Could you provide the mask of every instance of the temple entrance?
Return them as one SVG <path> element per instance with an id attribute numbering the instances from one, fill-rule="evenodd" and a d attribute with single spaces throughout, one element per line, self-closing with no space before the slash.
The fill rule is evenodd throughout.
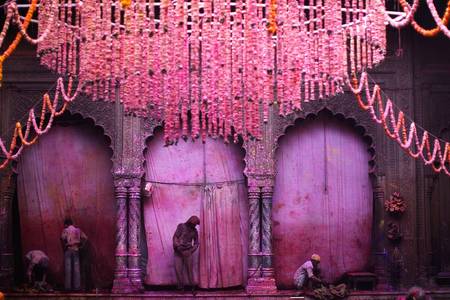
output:
<path id="1" fill-rule="evenodd" d="M 296 269 L 314 253 L 318 253 L 322 259 L 321 265 L 322 275 L 330 283 L 346 272 L 366 270 L 371 250 L 372 202 L 372 188 L 369 178 L 369 163 L 370 158 L 367 145 L 353 127 L 325 113 L 321 113 L 318 117 L 302 121 L 300 125 L 291 128 L 281 140 L 276 156 L 277 160 L 277 172 L 273 203 L 274 266 L 278 288 L 293 288 L 293 276 Z"/>
<path id="2" fill-rule="evenodd" d="M 82 287 L 89 290 L 93 288 L 110 288 L 113 280 L 115 262 L 114 258 L 116 217 L 113 182 L 111 171 L 112 165 L 109 144 L 102 131 L 91 122 L 70 116 L 68 120 L 60 119 L 46 135 L 42 136 L 37 144 L 25 150 L 18 163 L 18 177 L 17 184 L 23 255 L 31 250 L 42 250 L 50 257 L 50 282 L 58 288 L 64 283 L 64 266 L 63 251 L 60 239 L 65 217 L 71 217 L 76 225 L 82 229 L 88 237 L 88 243 L 81 253 Z"/>
<path id="3" fill-rule="evenodd" d="M 172 238 L 178 224 L 186 221 L 192 214 L 200 217 L 199 237 L 200 243 L 199 251 L 196 251 L 194 261 L 195 279 L 201 288 L 222 288 L 245 285 L 246 281 L 247 262 L 248 216 L 247 194 L 244 174 L 243 151 L 235 144 L 226 145 L 222 140 L 207 139 L 205 144 L 199 140 L 185 142 L 180 140 L 177 145 L 164 147 L 163 132 L 157 132 L 147 145 L 146 160 L 146 181 L 151 184 L 151 194 L 144 198 L 143 206 L 148 255 L 145 284 L 160 286 L 176 284 Z"/>

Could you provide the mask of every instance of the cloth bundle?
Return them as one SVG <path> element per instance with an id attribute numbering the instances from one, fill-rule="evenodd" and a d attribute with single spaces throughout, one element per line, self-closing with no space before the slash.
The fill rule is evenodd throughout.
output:
<path id="1" fill-rule="evenodd" d="M 342 299 L 347 296 L 348 290 L 347 292 L 347 288 L 345 284 L 341 284 L 336 286 L 330 285 L 329 287 L 323 286 L 320 288 L 315 289 L 313 292 L 313 297 L 316 299 L 323 300 L 327 300 Z"/>

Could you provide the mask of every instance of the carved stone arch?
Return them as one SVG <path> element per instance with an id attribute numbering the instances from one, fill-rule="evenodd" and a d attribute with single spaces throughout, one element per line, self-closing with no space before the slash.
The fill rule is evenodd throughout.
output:
<path id="1" fill-rule="evenodd" d="M 60 116 L 55 118 L 53 122 L 52 127 L 49 131 L 50 135 L 53 129 L 58 129 L 55 127 L 72 127 L 77 131 L 84 135 L 88 131 L 95 135 L 92 141 L 100 144 L 101 148 L 98 148 L 105 163 L 102 165 L 106 168 L 100 168 L 104 178 L 110 178 L 113 165 L 113 145 L 111 136 L 106 133 L 104 127 L 97 123 L 95 119 L 90 116 L 83 115 L 82 113 L 69 108 Z M 109 209 L 113 200 L 112 195 L 103 195 L 100 199 L 105 199 L 106 205 L 105 203 L 101 204 Z M 91 219 L 84 213 L 82 217 L 78 216 L 79 222 Z M 113 211 L 105 211 L 104 217 L 114 216 Z M 97 185 L 103 187 L 109 190 L 109 183 L 107 186 L 104 181 L 103 184 Z M 104 237 L 105 240 L 114 242 L 114 238 L 107 239 L 109 238 Z M 111 244 L 107 246 L 108 254 L 113 252 L 109 252 Z M 88 230 L 89 226 L 84 225 L 84 231 Z M 84 175 L 87 170 L 81 169 Z M 46 134 L 39 138 L 47 138 Z M 111 236 L 114 236 L 114 231 L 111 231 Z M 112 227 L 109 226 L 105 226 L 108 230 Z M 102 235 L 94 236 L 94 242 L 96 237 L 101 236 Z M 62 132 L 65 137 L 67 132 Z M 99 174 L 98 168 L 95 173 Z M 72 177 L 75 178 L 81 178 L 80 176 Z M 16 189 L 18 186 L 18 182 L 16 182 Z M 100 249 L 100 247 L 95 247 L 95 249 Z M 108 266 L 114 267 L 110 263 Z M 108 281 L 108 285 L 113 282 Z"/>
<path id="2" fill-rule="evenodd" d="M 73 115 L 77 114 L 81 115 L 85 119 L 90 119 L 94 122 L 95 126 L 101 127 L 105 136 L 109 138 L 111 142 L 110 148 L 115 152 L 115 141 L 116 137 L 115 132 L 114 105 L 114 103 L 107 102 L 101 101 L 93 101 L 89 99 L 85 96 L 80 96 L 68 106 L 67 110 Z"/>
<path id="3" fill-rule="evenodd" d="M 351 99 L 352 95 L 340 95 L 330 100 L 327 100 L 311 102 L 304 105 L 304 110 L 293 114 L 288 117 L 277 117 L 277 122 L 275 127 L 274 125 L 274 143 L 272 156 L 275 158 L 275 153 L 278 147 L 280 138 L 284 136 L 289 128 L 295 126 L 297 122 L 313 117 L 317 117 L 320 113 L 327 112 L 331 114 L 332 116 L 342 120 L 349 124 L 358 131 L 358 132 L 368 146 L 368 150 L 371 156 L 369 161 L 370 167 L 369 175 L 372 176 L 380 172 L 379 167 L 376 163 L 376 147 L 375 143 L 377 134 L 376 129 L 377 124 L 370 119 L 372 118 L 358 107 L 356 102 L 350 102 L 354 99 Z"/>
<path id="4" fill-rule="evenodd" d="M 342 120 L 356 130 L 367 146 L 367 150 L 370 156 L 368 161 L 369 167 L 369 171 L 368 175 L 372 186 L 373 196 L 373 224 L 378 224 L 383 217 L 383 206 L 385 195 L 385 181 L 383 165 L 377 164 L 376 149 L 376 142 L 379 132 L 376 124 L 368 113 L 360 109 L 354 99 L 353 93 L 341 95 L 329 100 L 322 100 L 306 103 L 303 105 L 303 111 L 297 112 L 286 117 L 277 116 L 274 121 L 272 137 L 273 137 L 273 144 L 271 148 L 274 166 L 276 169 L 276 158 L 275 156 L 280 140 L 291 127 L 304 120 L 316 117 L 322 113 L 327 113 L 338 119 Z M 385 285 L 386 281 L 386 272 L 384 262 L 384 255 L 383 246 L 384 240 L 380 240 L 372 245 L 372 253 L 375 271 L 380 285 Z M 377 226 L 373 226 L 372 231 L 372 238 L 377 238 L 384 229 Z"/>

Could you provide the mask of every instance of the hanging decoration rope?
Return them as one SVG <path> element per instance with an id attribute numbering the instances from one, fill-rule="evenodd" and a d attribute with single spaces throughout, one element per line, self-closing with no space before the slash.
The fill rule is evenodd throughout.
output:
<path id="1" fill-rule="evenodd" d="M 420 158 L 424 161 L 425 165 L 431 165 L 432 169 L 438 173 L 442 171 L 446 174 L 450 176 L 450 143 L 431 136 L 431 134 L 424 129 L 420 138 L 419 131 L 416 125 L 412 120 L 408 127 L 405 118 L 405 113 L 400 110 L 396 116 L 393 104 L 390 99 L 383 100 L 380 85 L 374 84 L 371 94 L 367 73 L 363 72 L 359 81 L 353 76 L 353 82 L 347 81 L 348 85 L 356 97 L 359 105 L 362 109 L 369 112 L 375 122 L 382 125 L 387 136 L 394 140 L 413 158 Z"/>
<path id="2" fill-rule="evenodd" d="M 24 147 L 32 145 L 37 142 L 38 137 L 48 132 L 52 125 L 55 117 L 61 115 L 65 110 L 70 102 L 71 102 L 79 95 L 80 87 L 72 93 L 72 78 L 68 82 L 67 93 L 65 89 L 63 79 L 60 77 L 57 81 L 53 102 L 47 92 L 43 97 L 41 112 L 39 118 L 39 125 L 36 119 L 34 108 L 30 109 L 24 131 L 21 122 L 17 122 L 13 133 L 9 149 L 7 149 L 2 139 L 0 137 L 0 148 L 5 158 L 3 160 L 0 164 L 0 169 L 6 168 L 10 161 L 16 159 L 23 151 Z M 59 109 L 57 108 L 61 97 L 63 101 L 63 105 Z M 32 131 L 34 132 L 35 136 L 31 138 Z"/>
<path id="3" fill-rule="evenodd" d="M 119 97 L 127 113 L 157 118 L 165 121 L 165 141 L 171 143 L 182 137 L 217 136 L 234 139 L 260 136 L 261 121 L 267 121 L 270 107 L 275 103 L 279 103 L 280 113 L 284 115 L 301 108 L 303 102 L 332 96 L 342 91 L 346 74 L 372 67 L 383 60 L 386 50 L 385 23 L 385 7 L 374 0 L 319 0 L 315 1 L 263 0 L 217 0 L 211 1 L 189 0 L 102 0 L 100 5 L 96 0 L 67 0 L 54 11 L 53 1 L 47 0 L 39 4 L 39 31 L 50 28 L 46 38 L 37 45 L 42 64 L 60 74 L 76 75 L 80 81 L 86 84 L 84 92 L 96 100 L 112 101 Z M 53 26 L 48 26 L 53 15 L 56 19 Z"/>

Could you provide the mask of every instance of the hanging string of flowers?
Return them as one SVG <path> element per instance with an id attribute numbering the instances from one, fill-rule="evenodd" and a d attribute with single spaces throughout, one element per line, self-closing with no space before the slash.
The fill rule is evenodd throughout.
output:
<path id="1" fill-rule="evenodd" d="M 435 28 L 431 29 L 425 29 L 418 24 L 413 18 L 411 22 L 412 27 L 420 34 L 423 36 L 428 37 L 433 37 L 437 36 L 440 31 L 441 31 L 439 26 L 437 25 Z M 449 23 L 450 19 L 450 1 L 448 1 L 446 9 L 444 15 L 441 20 L 443 25 L 447 27 Z M 412 10 L 409 4 L 406 0 L 399 0 L 403 10 L 406 11 Z"/>
<path id="2" fill-rule="evenodd" d="M 22 30 L 19 33 L 17 33 L 15 38 L 6 50 L 0 56 L 0 87 L 3 77 L 3 64 L 6 59 L 13 53 L 21 41 L 23 36 L 22 31 L 25 31 L 28 27 L 31 21 L 31 19 L 35 11 L 38 0 L 32 0 L 23 24 L 19 21 Z M 1 39 L 0 44 L 2 44 L 7 30 L 9 27 L 10 22 L 13 15 L 18 16 L 17 6 L 13 6 L 16 4 L 12 2 L 12 4 L 8 6 L 7 13 L 7 17 L 5 22 L 1 34 Z"/>
<path id="3" fill-rule="evenodd" d="M 15 160 L 22 152 L 25 147 L 35 144 L 40 136 L 48 132 L 52 125 L 55 117 L 59 116 L 65 111 L 67 107 L 78 95 L 80 91 L 80 85 L 73 93 L 72 90 L 73 81 L 71 77 L 68 83 L 67 92 L 64 86 L 63 78 L 58 78 L 53 101 L 48 93 L 43 96 L 42 103 L 41 112 L 39 116 L 39 123 L 37 121 L 34 108 L 30 109 L 27 121 L 24 127 L 20 122 L 17 122 L 13 132 L 12 137 L 8 151 L 2 139 L 0 137 L 0 148 L 5 158 L 0 164 L 0 169 L 6 168 L 10 161 Z M 63 105 L 58 109 L 60 98 L 63 100 Z M 35 135 L 31 137 L 32 129 Z"/>
<path id="4" fill-rule="evenodd" d="M 332 0 L 305 1 L 271 0 L 264 1 L 244 0 L 165 0 L 156 2 L 152 0 L 102 0 L 102 6 L 96 0 L 85 0 L 80 7 L 80 0 L 67 0 L 64 4 L 74 9 L 62 9 L 60 4 L 47 38 L 37 45 L 42 64 L 60 74 L 75 74 L 85 85 L 84 92 L 96 100 L 113 101 L 118 95 L 127 113 L 143 116 L 149 115 L 165 120 L 165 142 L 172 143 L 181 138 L 214 136 L 237 141 L 240 135 L 243 139 L 260 136 L 260 120 L 268 122 L 270 107 L 277 102 L 283 115 L 302 108 L 301 103 L 335 95 L 341 92 L 346 74 L 374 66 L 384 58 L 386 46 L 384 16 L 385 8 L 374 0 L 341 2 Z M 49 17 L 52 11 L 51 3 L 46 0 L 40 7 Z M 39 23 L 48 24 L 39 13 Z M 344 10 L 350 18 L 341 17 Z"/>
<path id="5" fill-rule="evenodd" d="M 447 26 L 450 20 L 450 1 L 447 2 L 447 6 L 443 18 L 440 17 L 434 4 L 433 0 L 426 0 L 427 5 L 434 20 L 437 25 L 436 27 L 430 30 L 426 30 L 419 25 L 414 19 L 414 16 L 419 6 L 420 0 L 415 0 L 411 6 L 406 0 L 398 0 L 403 10 L 407 15 L 403 17 L 391 18 L 386 12 L 385 15 L 386 21 L 392 26 L 399 29 L 408 25 L 411 24 L 414 29 L 420 34 L 426 37 L 434 37 L 440 32 L 444 33 L 450 39 L 450 31 Z M 378 0 L 380 3 L 384 1 Z"/>
<path id="6" fill-rule="evenodd" d="M 375 122 L 382 125 L 387 136 L 394 140 L 413 158 L 420 158 L 424 161 L 425 165 L 430 165 L 435 172 L 443 172 L 450 177 L 450 143 L 446 141 L 442 141 L 436 137 L 432 141 L 432 135 L 424 129 L 420 138 L 418 127 L 412 120 L 408 127 L 405 117 L 405 113 L 401 110 L 396 114 L 392 101 L 389 99 L 384 100 L 381 93 L 381 89 L 379 85 L 375 84 L 371 93 L 369 85 L 368 74 L 364 71 L 359 80 L 354 76 L 352 82 L 347 79 L 347 84 L 356 97 L 359 106 L 364 110 L 369 112 Z"/>

